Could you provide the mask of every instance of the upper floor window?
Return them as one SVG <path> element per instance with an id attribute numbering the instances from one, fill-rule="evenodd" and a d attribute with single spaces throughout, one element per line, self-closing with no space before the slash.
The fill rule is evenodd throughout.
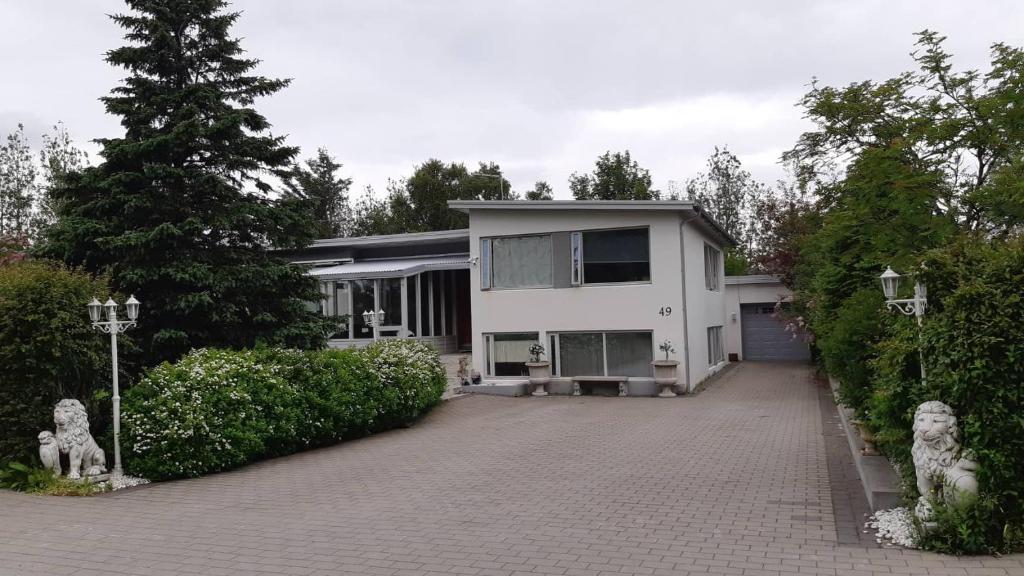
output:
<path id="1" fill-rule="evenodd" d="M 481 244 L 481 287 L 485 289 L 494 288 L 547 288 L 553 286 L 552 257 L 552 244 L 550 234 L 529 236 L 485 238 Z"/>
<path id="2" fill-rule="evenodd" d="M 721 252 L 717 249 L 705 243 L 704 248 L 705 280 L 705 285 L 707 290 L 718 291 L 721 271 Z"/>
<path id="3" fill-rule="evenodd" d="M 572 233 L 572 284 L 592 284 L 646 282 L 650 282 L 650 249 L 648 228 L 601 230 Z"/>

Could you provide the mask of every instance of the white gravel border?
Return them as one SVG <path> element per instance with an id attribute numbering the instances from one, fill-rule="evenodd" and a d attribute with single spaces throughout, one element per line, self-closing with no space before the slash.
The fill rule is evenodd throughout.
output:
<path id="1" fill-rule="evenodd" d="M 865 528 L 875 533 L 876 540 L 879 544 L 896 546 L 915 549 L 917 548 L 916 536 L 913 521 L 912 512 L 903 506 L 891 509 L 879 511 L 872 515 L 865 524 Z"/>

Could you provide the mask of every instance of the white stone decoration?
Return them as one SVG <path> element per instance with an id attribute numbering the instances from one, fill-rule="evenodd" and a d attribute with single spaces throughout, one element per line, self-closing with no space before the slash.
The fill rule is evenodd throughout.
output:
<path id="1" fill-rule="evenodd" d="M 912 454 L 920 496 L 914 514 L 923 521 L 930 521 L 934 513 L 928 500 L 930 496 L 942 498 L 946 503 L 958 503 L 979 493 L 976 475 L 977 464 L 971 457 L 969 452 L 961 449 L 956 418 L 950 406 L 938 401 L 929 401 L 921 404 L 916 410 L 913 425 L 914 439 Z"/>
<path id="2" fill-rule="evenodd" d="M 88 417 L 85 408 L 77 399 L 63 399 L 57 403 L 54 412 L 55 432 L 44 431 L 39 434 L 40 446 L 40 457 L 45 467 L 51 469 L 58 475 L 62 473 L 60 454 L 67 454 L 69 462 L 68 479 L 79 479 L 83 477 L 97 477 L 106 472 L 105 454 L 92 437 L 89 431 Z"/>

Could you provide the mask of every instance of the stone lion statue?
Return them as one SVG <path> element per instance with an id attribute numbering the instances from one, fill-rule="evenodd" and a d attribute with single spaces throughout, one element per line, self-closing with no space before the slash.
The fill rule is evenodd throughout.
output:
<path id="1" fill-rule="evenodd" d="M 67 454 L 69 463 L 68 479 L 78 479 L 83 476 L 98 476 L 106 471 L 105 455 L 90 434 L 87 414 L 83 405 L 76 399 L 63 399 L 57 403 L 54 413 L 55 434 L 45 431 L 40 433 L 40 457 L 45 466 L 59 475 L 61 471 L 60 454 Z"/>
<path id="2" fill-rule="evenodd" d="M 913 428 L 914 436 L 912 454 L 920 497 L 914 513 L 923 520 L 929 520 L 933 514 L 928 500 L 929 496 L 941 497 L 947 502 L 957 502 L 977 494 L 978 486 L 976 475 L 977 465 L 968 451 L 961 450 L 957 420 L 950 406 L 938 401 L 928 401 L 920 405 L 915 412 Z"/>

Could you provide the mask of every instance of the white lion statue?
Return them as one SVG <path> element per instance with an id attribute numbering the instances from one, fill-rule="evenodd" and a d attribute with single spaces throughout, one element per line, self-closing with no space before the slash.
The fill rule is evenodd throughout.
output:
<path id="1" fill-rule="evenodd" d="M 961 451 L 956 417 L 949 406 L 939 401 L 929 401 L 921 404 L 916 410 L 913 425 L 914 439 L 912 454 L 920 497 L 914 513 L 922 520 L 930 520 L 933 513 L 927 498 L 933 495 L 949 503 L 958 502 L 978 494 L 978 485 L 976 477 L 977 464 L 971 457 L 968 451 Z"/>
<path id="2" fill-rule="evenodd" d="M 45 466 L 59 475 L 62 471 L 60 455 L 67 454 L 69 463 L 68 479 L 78 479 L 83 476 L 98 476 L 106 471 L 105 455 L 90 434 L 87 413 L 82 403 L 74 399 L 63 399 L 57 403 L 54 413 L 55 434 L 45 431 L 40 433 L 40 458 Z"/>

